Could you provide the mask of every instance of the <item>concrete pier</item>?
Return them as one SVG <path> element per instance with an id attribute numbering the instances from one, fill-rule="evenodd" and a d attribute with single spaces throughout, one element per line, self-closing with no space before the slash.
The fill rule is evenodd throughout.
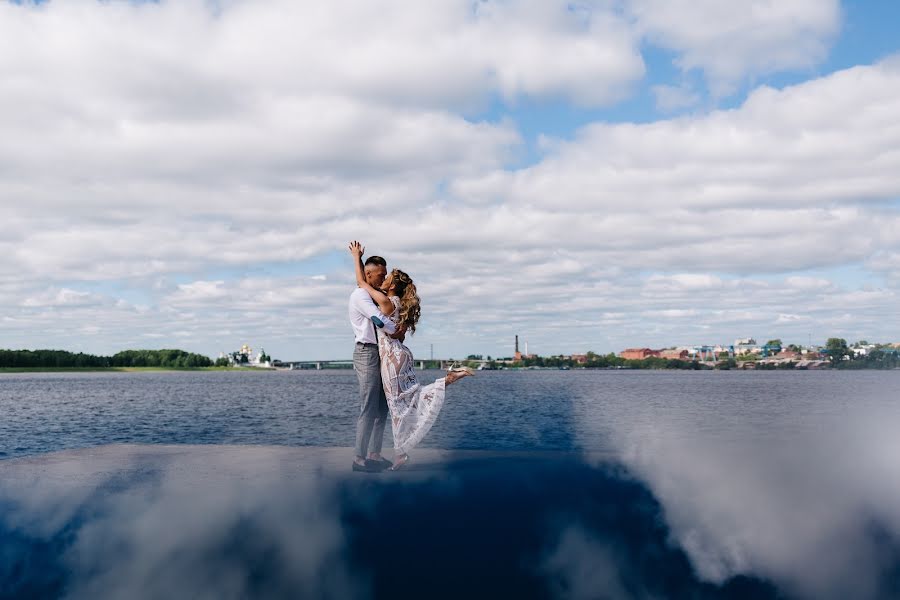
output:
<path id="1" fill-rule="evenodd" d="M 247 481 L 288 477 L 294 480 L 327 476 L 341 478 L 437 476 L 461 465 L 468 471 L 475 469 L 486 471 L 509 464 L 532 464 L 536 466 L 559 462 L 597 462 L 615 459 L 612 455 L 551 452 L 456 450 L 420 448 L 411 453 L 412 459 L 401 471 L 373 474 L 352 472 L 351 463 L 354 452 L 352 448 L 233 445 L 163 445 L 118 444 L 64 451 L 0 461 L 0 489 L 9 489 L 21 483 L 54 482 L 71 487 L 92 486 L 116 476 L 123 484 L 131 480 L 138 480 L 152 472 L 163 474 L 172 479 L 184 479 L 198 485 L 205 481 Z"/>

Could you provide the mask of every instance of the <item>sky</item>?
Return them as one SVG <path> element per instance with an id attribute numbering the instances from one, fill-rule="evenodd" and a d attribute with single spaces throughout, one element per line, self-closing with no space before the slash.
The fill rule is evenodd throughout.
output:
<path id="1" fill-rule="evenodd" d="M 900 19 L 898 3 L 825 0 L 529 0 L 335 1 L 324 3 L 237 0 L 0 2 L 0 348 L 53 348 L 107 355 L 128 348 L 181 348 L 215 357 L 248 344 L 282 360 L 347 359 L 353 351 L 346 302 L 355 284 L 347 243 L 355 239 L 413 277 L 422 299 L 422 322 L 407 344 L 419 357 L 511 356 L 515 336 L 539 355 L 617 352 L 625 348 L 730 343 L 740 337 L 819 345 L 829 337 L 900 343 L 900 53 L 900 42 L 890 27 Z"/>

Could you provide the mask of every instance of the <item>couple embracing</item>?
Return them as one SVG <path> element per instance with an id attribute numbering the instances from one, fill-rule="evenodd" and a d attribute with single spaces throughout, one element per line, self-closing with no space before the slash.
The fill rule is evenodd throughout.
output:
<path id="1" fill-rule="evenodd" d="M 357 423 L 355 455 L 352 467 L 354 471 L 377 472 L 386 469 L 397 470 L 409 461 L 409 450 L 418 444 L 433 425 L 443 405 L 446 386 L 474 372 L 467 367 L 459 367 L 449 370 L 446 376 L 424 386 L 419 383 L 415 372 L 412 353 L 403 343 L 407 333 L 413 334 L 420 315 L 420 303 L 414 283 L 405 272 L 395 269 L 388 274 L 386 261 L 378 256 L 370 256 L 363 262 L 364 247 L 356 240 L 348 246 L 354 261 L 358 287 L 350 296 L 349 315 L 356 339 L 353 361 L 359 384 L 361 406 Z M 390 414 L 394 441 L 394 463 L 381 456 L 382 441 L 388 414 Z"/>

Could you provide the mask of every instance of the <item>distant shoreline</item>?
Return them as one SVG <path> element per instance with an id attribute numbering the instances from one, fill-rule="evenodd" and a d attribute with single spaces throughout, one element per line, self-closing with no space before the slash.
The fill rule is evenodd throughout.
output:
<path id="1" fill-rule="evenodd" d="M 64 373 L 103 372 L 213 372 L 217 371 L 244 372 L 277 372 L 286 371 L 290 369 L 241 367 L 184 367 L 180 368 L 172 367 L 0 367 L 0 374 L 33 373 Z M 842 371 L 877 370 L 885 371 L 900 370 L 900 368 L 880 368 L 874 367 L 838 368 L 831 366 L 813 369 L 768 367 L 764 368 L 733 368 L 719 369 L 707 367 L 698 369 L 620 366 L 621 367 L 579 367 L 568 369 L 562 369 L 551 367 L 517 367 L 498 369 L 484 369 L 488 372 L 497 371 L 556 371 L 560 370 L 569 371 L 675 371 L 679 370 L 702 371 L 720 371 L 725 370 L 746 371 Z M 324 370 L 330 371 L 337 370 L 352 370 L 345 368 L 329 368 Z M 318 371 L 315 369 L 297 369 L 304 371 Z"/>
<path id="2" fill-rule="evenodd" d="M 0 374 L 7 373 L 59 372 L 150 372 L 173 371 L 232 371 L 255 370 L 263 371 L 268 369 L 254 369 L 231 367 L 0 367 Z"/>

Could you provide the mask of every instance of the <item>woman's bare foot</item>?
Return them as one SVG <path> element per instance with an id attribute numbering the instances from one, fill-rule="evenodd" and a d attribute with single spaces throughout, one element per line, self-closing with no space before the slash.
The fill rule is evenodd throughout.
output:
<path id="1" fill-rule="evenodd" d="M 475 373 L 471 368 L 467 367 L 455 367 L 448 370 L 447 374 L 445 378 L 445 385 L 448 385 L 462 378 L 469 376 L 473 376 Z"/>
<path id="2" fill-rule="evenodd" d="M 394 471 L 398 470 L 408 463 L 410 458 L 408 454 L 401 454 L 394 457 L 394 463 L 389 470 Z"/>

